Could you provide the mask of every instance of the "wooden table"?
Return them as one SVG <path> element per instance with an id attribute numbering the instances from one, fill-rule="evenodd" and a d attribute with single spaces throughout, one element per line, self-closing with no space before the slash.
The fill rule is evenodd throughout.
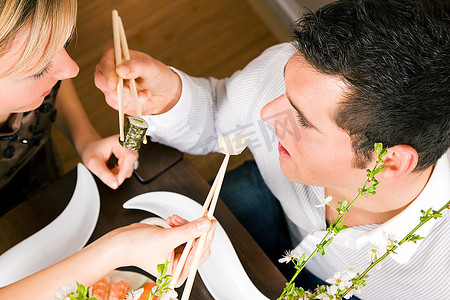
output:
<path id="1" fill-rule="evenodd" d="M 122 208 L 122 204 L 133 197 L 140 194 L 153 191 L 169 191 L 182 194 L 203 204 L 210 188 L 209 184 L 203 179 L 189 160 L 182 158 L 182 154 L 170 148 L 157 144 L 150 144 L 141 148 L 140 171 L 144 170 L 149 177 L 143 179 L 148 183 L 144 183 L 135 176 L 125 181 L 119 189 L 113 191 L 96 178 L 101 204 L 98 222 L 89 242 L 93 241 L 112 229 L 139 221 L 150 216 L 148 212 L 137 210 L 127 210 Z M 76 170 L 73 170 L 52 185 L 41 192 L 26 199 L 23 203 L 6 214 L 0 217 L 0 254 L 44 227 L 60 214 L 71 198 L 76 182 Z M 215 216 L 225 229 L 248 275 L 257 288 L 270 299 L 277 299 L 285 285 L 286 280 L 229 210 L 222 201 L 218 201 Z M 213 299 L 197 275 L 190 299 Z"/>

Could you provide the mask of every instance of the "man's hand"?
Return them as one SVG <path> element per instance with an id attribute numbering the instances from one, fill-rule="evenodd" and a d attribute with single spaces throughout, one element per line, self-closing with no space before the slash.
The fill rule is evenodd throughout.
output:
<path id="1" fill-rule="evenodd" d="M 180 77 L 163 63 L 141 52 L 130 50 L 131 60 L 124 61 L 122 64 L 116 67 L 115 63 L 113 47 L 109 46 L 105 48 L 101 59 L 96 68 L 95 77 L 94 77 L 96 86 L 105 94 L 105 99 L 108 105 L 117 110 L 118 106 L 117 94 L 118 76 L 125 78 L 124 91 L 124 113 L 130 115 L 136 116 L 130 90 L 127 84 L 127 80 L 131 79 L 135 79 L 138 90 L 138 96 L 143 115 L 160 114 L 169 111 L 178 101 L 181 95 L 182 85 Z"/>

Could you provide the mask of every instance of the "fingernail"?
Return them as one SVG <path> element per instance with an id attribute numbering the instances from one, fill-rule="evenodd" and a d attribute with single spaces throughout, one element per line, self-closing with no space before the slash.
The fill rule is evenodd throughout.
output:
<path id="1" fill-rule="evenodd" d="M 117 181 L 118 180 L 111 179 L 109 181 L 108 179 L 108 184 L 111 188 L 116 189 L 117 189 L 119 185 Z"/>
<path id="2" fill-rule="evenodd" d="M 198 222 L 197 223 L 197 229 L 200 231 L 204 231 L 209 229 L 210 227 L 210 220 L 208 219 L 204 219 Z"/>

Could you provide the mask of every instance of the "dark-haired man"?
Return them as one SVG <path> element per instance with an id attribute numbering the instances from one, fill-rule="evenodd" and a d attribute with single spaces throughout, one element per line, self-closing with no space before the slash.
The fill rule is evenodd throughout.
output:
<path id="1" fill-rule="evenodd" d="M 430 0 L 417 1 L 409 0 L 356 0 L 337 2 L 302 16 L 294 29 L 295 43 L 278 45 L 270 48 L 246 67 L 229 78 L 220 80 L 190 77 L 179 71 L 175 72 L 143 53 L 134 53 L 134 59 L 117 68 L 117 73 L 124 78 L 139 78 L 144 107 L 150 126 L 149 133 L 153 140 L 172 145 L 186 152 L 201 154 L 218 150 L 216 136 L 242 131 L 252 134 L 249 147 L 254 157 L 259 172 L 247 167 L 245 176 L 239 176 L 234 194 L 221 194 L 227 204 L 269 255 L 279 244 L 309 254 L 324 235 L 327 227 L 337 216 L 336 211 L 322 204 L 326 196 L 332 196 L 331 206 L 338 207 L 337 202 L 354 197 L 366 178 L 366 170 L 375 164 L 374 143 L 380 142 L 388 147 L 384 171 L 377 176 L 381 182 L 376 195 L 358 200 L 343 220 L 350 228 L 343 231 L 326 250 L 326 255 L 314 257 L 306 267 L 317 284 L 350 267 L 361 271 L 369 265 L 371 250 L 386 244 L 386 236 L 400 240 L 418 223 L 421 209 L 439 208 L 450 199 L 450 67 L 450 10 L 448 1 Z M 386 259 L 381 269 L 370 273 L 366 286 L 360 290 L 359 297 L 366 299 L 397 299 L 444 298 L 449 294 L 450 216 L 447 210 L 440 219 L 431 221 L 418 233 L 427 238 L 416 244 L 411 243 Z M 107 50 L 97 69 L 96 84 L 105 93 L 107 102 L 116 108 L 115 89 L 116 83 L 112 50 Z M 250 188 L 252 195 L 263 179 L 269 190 L 243 199 L 238 194 Z"/>

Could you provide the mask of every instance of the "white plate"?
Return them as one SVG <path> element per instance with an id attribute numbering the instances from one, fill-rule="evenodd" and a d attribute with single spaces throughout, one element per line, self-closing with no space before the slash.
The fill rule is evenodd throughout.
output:
<path id="1" fill-rule="evenodd" d="M 211 255 L 207 261 L 199 268 L 199 273 L 205 285 L 212 296 L 217 300 L 234 299 L 248 299 L 257 300 L 268 299 L 253 284 L 246 273 L 231 243 L 222 226 L 218 222 L 214 239 L 211 245 Z M 131 199 L 124 203 L 123 207 L 127 209 L 136 209 L 145 210 L 166 219 L 173 214 L 177 214 L 188 220 L 194 220 L 198 218 L 201 210 L 201 205 L 187 197 L 176 193 L 168 192 L 149 192 L 151 193 L 142 194 Z"/>
<path id="2" fill-rule="evenodd" d="M 99 213 L 100 201 L 97 187 L 94 178 L 84 165 L 78 163 L 77 170 L 77 180 L 75 190 L 69 203 L 62 213 L 53 221 L 42 229 L 10 249 L 0 256 L 0 287 L 10 284 L 39 271 L 73 254 L 81 249 L 88 241 L 96 225 Z"/>

